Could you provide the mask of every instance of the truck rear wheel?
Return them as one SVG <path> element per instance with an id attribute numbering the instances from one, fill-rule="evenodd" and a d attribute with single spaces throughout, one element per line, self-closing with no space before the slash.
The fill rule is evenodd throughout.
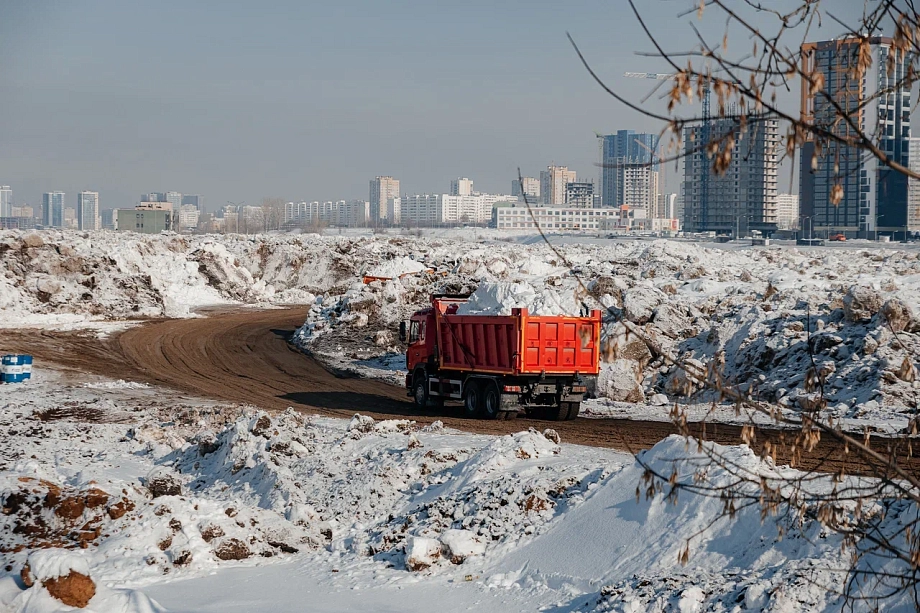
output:
<path id="1" fill-rule="evenodd" d="M 489 419 L 495 419 L 500 416 L 501 408 L 501 395 L 495 381 L 491 381 L 485 384 L 484 389 L 483 405 L 485 417 Z"/>
<path id="2" fill-rule="evenodd" d="M 574 402 L 560 402 L 558 405 L 545 408 L 543 414 L 546 419 L 554 421 L 565 421 L 574 420 L 580 412 L 580 403 Z"/>
<path id="3" fill-rule="evenodd" d="M 480 384 L 476 380 L 466 383 L 464 395 L 464 406 L 465 412 L 468 417 L 476 417 L 480 414 L 482 407 L 482 392 Z"/>
<path id="4" fill-rule="evenodd" d="M 580 404 L 582 403 L 576 402 L 565 403 L 568 404 L 568 412 L 565 420 L 572 420 L 576 419 L 580 412 Z"/>

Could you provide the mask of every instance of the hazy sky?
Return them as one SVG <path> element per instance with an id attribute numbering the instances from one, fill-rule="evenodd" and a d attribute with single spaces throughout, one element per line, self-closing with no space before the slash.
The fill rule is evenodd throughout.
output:
<path id="1" fill-rule="evenodd" d="M 403 193 L 445 192 L 455 176 L 472 177 L 478 190 L 507 193 L 518 166 L 531 177 L 553 161 L 576 169 L 580 178 L 598 178 L 596 132 L 630 128 L 657 131 L 661 126 L 622 107 L 603 92 L 581 67 L 564 34 L 569 30 L 600 73 L 616 88 L 640 99 L 653 82 L 622 78 L 622 71 L 665 71 L 661 61 L 635 55 L 650 48 L 623 0 L 490 0 L 205 2 L 190 0 L 171 2 L 0 0 L 0 184 L 11 184 L 15 202 L 39 203 L 42 191 L 68 191 L 68 206 L 75 206 L 75 191 L 100 190 L 102 208 L 132 206 L 142 192 L 175 190 L 203 194 L 209 210 L 230 200 L 256 204 L 263 196 L 313 200 L 368 198 L 368 179 L 387 173 L 400 179 Z M 689 48 L 693 17 L 675 17 L 692 2 L 683 0 L 644 0 L 638 4 L 674 49 Z M 862 8 L 862 0 L 833 0 L 841 12 Z"/>

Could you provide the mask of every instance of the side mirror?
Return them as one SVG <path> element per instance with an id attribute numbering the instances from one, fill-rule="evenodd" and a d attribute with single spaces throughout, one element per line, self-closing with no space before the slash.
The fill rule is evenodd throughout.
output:
<path id="1" fill-rule="evenodd" d="M 405 321 L 401 321 L 399 325 L 399 338 L 401 342 L 406 342 L 406 335 L 407 327 Z"/>

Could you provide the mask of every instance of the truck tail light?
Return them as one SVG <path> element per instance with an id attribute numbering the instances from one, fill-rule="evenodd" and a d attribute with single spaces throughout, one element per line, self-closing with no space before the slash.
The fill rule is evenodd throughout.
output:
<path id="1" fill-rule="evenodd" d="M 506 392 L 520 393 L 522 390 L 521 386 L 507 385 L 503 386 L 503 391 Z"/>
<path id="2" fill-rule="evenodd" d="M 574 393 L 585 393 L 588 391 L 587 390 L 586 386 L 572 386 L 571 391 Z"/>

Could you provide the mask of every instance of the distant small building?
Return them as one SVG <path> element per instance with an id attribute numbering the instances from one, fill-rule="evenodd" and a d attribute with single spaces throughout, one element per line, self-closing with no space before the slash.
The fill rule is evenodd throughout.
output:
<path id="1" fill-rule="evenodd" d="M 102 229 L 105 230 L 115 230 L 115 209 L 103 209 L 100 214 Z"/>
<path id="2" fill-rule="evenodd" d="M 778 194 L 776 198 L 776 220 L 778 229 L 794 229 L 798 228 L 799 222 L 799 196 L 796 194 Z"/>
<path id="3" fill-rule="evenodd" d="M 199 208 L 193 204 L 184 204 L 180 206 L 178 217 L 178 225 L 180 231 L 184 231 L 193 230 L 197 228 L 199 222 L 200 212 Z"/>
<path id="4" fill-rule="evenodd" d="M 142 201 L 134 208 L 137 209 L 161 210 L 172 211 L 173 209 L 173 204 L 171 202 L 163 201 Z"/>
<path id="5" fill-rule="evenodd" d="M 561 207 L 556 206 L 540 207 L 508 206 L 496 206 L 494 213 L 495 225 L 497 229 L 514 230 L 531 230 L 536 231 L 538 226 L 542 230 L 554 233 L 565 232 L 600 232 L 604 227 L 606 220 L 619 217 L 619 210 L 606 208 L 601 209 Z"/>
<path id="6" fill-rule="evenodd" d="M 0 229 L 32 229 L 36 226 L 35 219 L 31 217 L 0 217 Z"/>
<path id="7" fill-rule="evenodd" d="M 172 214 L 170 210 L 137 207 L 133 209 L 119 209 L 114 211 L 115 227 L 116 231 L 131 231 L 139 233 L 152 234 L 172 230 Z"/>

